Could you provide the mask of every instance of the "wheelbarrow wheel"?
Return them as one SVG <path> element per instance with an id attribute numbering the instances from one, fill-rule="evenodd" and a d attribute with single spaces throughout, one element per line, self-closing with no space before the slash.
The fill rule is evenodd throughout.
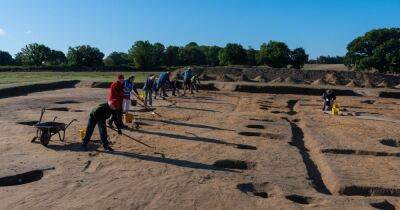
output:
<path id="1" fill-rule="evenodd" d="M 45 132 L 42 132 L 40 137 L 40 141 L 43 146 L 47 146 L 49 144 L 51 136 L 49 132 L 43 131 Z"/>

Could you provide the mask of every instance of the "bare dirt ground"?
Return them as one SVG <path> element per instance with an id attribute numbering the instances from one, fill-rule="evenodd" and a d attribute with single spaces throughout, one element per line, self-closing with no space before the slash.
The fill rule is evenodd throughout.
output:
<path id="1" fill-rule="evenodd" d="M 0 99 L 0 209 L 391 209 L 400 208 L 400 158 L 399 139 L 400 101 L 396 99 L 384 99 L 373 97 L 338 97 L 345 116 L 334 116 L 322 113 L 319 97 L 315 96 L 243 93 L 226 91 L 204 91 L 191 96 L 171 98 L 167 101 L 157 100 L 155 110 L 162 116 L 153 115 L 149 112 L 141 112 L 140 107 L 132 107 L 135 118 L 141 125 L 140 129 L 123 132 L 131 137 L 121 136 L 109 130 L 115 153 L 104 152 L 98 139 L 97 128 L 88 152 L 81 151 L 78 130 L 85 127 L 89 111 L 94 106 L 105 101 L 106 89 L 86 88 L 72 88 L 31 94 L 24 96 Z M 55 135 L 47 148 L 38 143 L 29 143 L 36 130 L 28 124 L 38 120 L 42 106 L 56 109 L 46 111 L 43 119 L 51 121 L 55 115 L 58 121 L 67 122 L 75 118 L 79 121 L 67 129 L 66 144 L 59 141 Z M 152 146 L 148 147 L 136 141 Z"/>

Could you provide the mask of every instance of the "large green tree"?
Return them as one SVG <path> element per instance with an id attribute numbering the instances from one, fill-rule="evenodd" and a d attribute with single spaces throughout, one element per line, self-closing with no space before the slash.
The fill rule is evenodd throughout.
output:
<path id="1" fill-rule="evenodd" d="M 84 66 L 102 66 L 103 64 L 103 59 L 104 55 L 98 48 L 89 46 L 90 45 L 80 45 L 82 46 L 70 47 L 69 48 L 67 55 L 67 60 L 69 65 Z"/>
<path id="2" fill-rule="evenodd" d="M 282 68 L 287 66 L 290 62 L 290 55 L 291 51 L 285 43 L 281 42 L 274 41 L 270 41 L 268 44 L 264 43 L 261 45 L 259 54 L 258 58 L 260 64 L 268 65 L 275 68 Z"/>
<path id="3" fill-rule="evenodd" d="M 386 28 L 382 29 L 377 29 L 369 31 L 365 35 L 358 37 L 348 44 L 347 49 L 348 51 L 345 58 L 345 65 L 351 68 L 355 68 L 357 70 L 365 70 L 376 69 L 382 72 L 400 72 L 400 28 Z"/>
<path id="4" fill-rule="evenodd" d="M 218 57 L 219 51 L 223 48 L 216 46 L 201 46 L 200 48 L 203 52 L 205 54 L 206 60 L 206 65 L 215 66 L 219 65 L 219 61 Z"/>
<path id="5" fill-rule="evenodd" d="M 44 62 L 48 65 L 58 65 L 65 64 L 67 60 L 65 55 L 62 51 L 52 50 L 51 50 L 49 54 L 48 59 Z"/>
<path id="6" fill-rule="evenodd" d="M 153 57 L 152 59 L 153 52 L 153 48 L 152 44 L 148 41 L 136 41 L 129 51 L 128 52 L 131 63 L 133 63 L 136 68 L 143 69 L 149 69 L 153 68 L 153 63 L 152 65 Z"/>
<path id="7" fill-rule="evenodd" d="M 293 68 L 299 69 L 303 67 L 306 62 L 307 64 L 308 60 L 308 56 L 303 48 L 297 48 L 292 51 L 291 52 L 290 57 L 291 61 L 290 61 Z"/>
<path id="8" fill-rule="evenodd" d="M 246 56 L 247 58 L 246 50 L 241 46 L 243 45 L 232 43 L 228 43 L 223 49 L 219 51 L 219 55 L 218 57 L 221 65 L 231 65 L 246 64 Z"/>
<path id="9" fill-rule="evenodd" d="M 129 65 L 129 58 L 127 53 L 121 52 L 112 52 L 111 54 L 104 59 L 104 64 L 107 66 L 116 66 L 125 65 Z"/>
<path id="10" fill-rule="evenodd" d="M 12 57 L 8 52 L 4 51 L 1 51 L 0 49 L 0 66 L 7 65 L 12 65 L 14 61 Z"/>
<path id="11" fill-rule="evenodd" d="M 29 44 L 22 48 L 20 52 L 16 55 L 16 60 L 22 65 L 32 65 L 39 66 L 44 64 L 49 60 L 51 52 L 51 49 L 43 44 L 33 43 L 34 44 Z"/>
<path id="12" fill-rule="evenodd" d="M 165 59 L 166 57 L 165 64 L 168 66 L 176 66 L 180 65 L 179 59 L 178 57 L 179 47 L 177 46 L 168 46 L 165 53 Z"/>
<path id="13" fill-rule="evenodd" d="M 165 52 L 165 48 L 163 44 L 159 43 L 154 43 L 152 47 L 152 64 L 153 68 L 155 68 L 160 67 L 160 66 L 165 64 L 166 62 Z"/>
<path id="14" fill-rule="evenodd" d="M 247 57 L 246 55 L 246 61 L 247 59 L 246 64 L 252 66 L 258 65 L 257 64 L 257 57 L 258 51 L 250 47 L 248 48 L 250 49 L 246 50 Z"/>
<path id="15" fill-rule="evenodd" d="M 179 49 L 178 52 L 178 56 L 181 63 L 181 65 L 205 65 L 206 63 L 206 56 L 205 54 L 198 45 L 198 44 L 194 42 L 191 42 L 184 47 Z"/>

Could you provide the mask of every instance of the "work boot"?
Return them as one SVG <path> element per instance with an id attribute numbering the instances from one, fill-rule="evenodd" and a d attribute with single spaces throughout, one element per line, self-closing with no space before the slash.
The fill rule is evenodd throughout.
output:
<path id="1" fill-rule="evenodd" d="M 108 145 L 106 145 L 105 147 L 104 145 L 104 150 L 111 152 L 115 151 Z"/>

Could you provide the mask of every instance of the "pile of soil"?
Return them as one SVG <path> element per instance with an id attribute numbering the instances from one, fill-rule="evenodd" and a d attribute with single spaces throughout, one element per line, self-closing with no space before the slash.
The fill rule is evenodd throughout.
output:
<path id="1" fill-rule="evenodd" d="M 248 77 L 248 76 L 243 73 L 240 75 L 239 74 L 239 78 L 238 76 L 236 80 L 239 81 L 251 82 L 253 81 L 249 78 Z"/>
<path id="2" fill-rule="evenodd" d="M 351 79 L 349 83 L 345 85 L 347 86 L 345 87 L 360 87 L 359 83 L 356 81 L 352 79 Z"/>
<path id="3" fill-rule="evenodd" d="M 324 80 L 320 79 L 318 79 L 316 80 L 310 84 L 315 86 L 326 85 L 327 84 Z"/>
<path id="4" fill-rule="evenodd" d="M 217 78 L 213 77 L 212 77 L 208 75 L 205 73 L 204 73 L 200 75 L 199 78 L 201 81 L 205 81 L 214 80 Z"/>
<path id="5" fill-rule="evenodd" d="M 297 80 L 295 80 L 291 77 L 287 77 L 284 81 L 285 84 L 300 84 L 301 82 Z"/>
<path id="6" fill-rule="evenodd" d="M 332 85 L 343 85 L 342 78 L 338 77 L 335 73 L 329 73 L 324 76 L 324 81 L 329 84 Z"/>
<path id="7" fill-rule="evenodd" d="M 226 82 L 232 82 L 236 81 L 227 75 L 223 73 L 219 75 L 218 75 L 216 79 L 217 81 Z"/>
<path id="8" fill-rule="evenodd" d="M 279 78 L 276 78 L 269 82 L 269 84 L 277 84 L 285 82 L 284 81 L 281 77 L 277 77 Z"/>
<path id="9" fill-rule="evenodd" d="M 382 81 L 382 82 L 375 86 L 381 88 L 386 88 L 390 87 L 389 83 L 385 80 Z"/>
<path id="10" fill-rule="evenodd" d="M 260 75 L 256 77 L 253 79 L 253 81 L 258 82 L 267 82 L 268 81 L 267 78 L 263 77 L 265 76 Z"/>

